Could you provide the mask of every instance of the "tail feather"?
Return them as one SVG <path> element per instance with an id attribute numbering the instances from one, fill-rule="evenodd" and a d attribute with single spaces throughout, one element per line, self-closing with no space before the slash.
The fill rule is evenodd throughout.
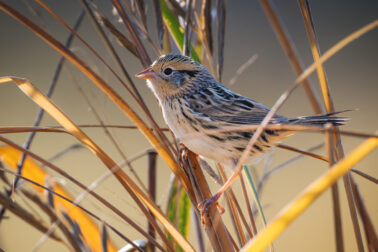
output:
<path id="1" fill-rule="evenodd" d="M 341 111 L 339 112 L 335 112 L 327 114 L 322 115 L 306 116 L 298 117 L 289 119 L 289 123 L 297 125 L 314 126 L 322 126 L 328 123 L 332 124 L 334 126 L 340 126 L 346 124 L 344 123 L 350 119 L 346 117 L 343 117 L 333 116 L 344 112 L 346 111 Z"/>

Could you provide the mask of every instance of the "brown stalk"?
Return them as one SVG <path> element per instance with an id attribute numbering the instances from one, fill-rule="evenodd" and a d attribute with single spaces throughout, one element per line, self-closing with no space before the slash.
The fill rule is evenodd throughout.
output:
<path id="1" fill-rule="evenodd" d="M 216 76 L 216 74 L 214 70 L 213 61 L 213 50 L 212 29 L 212 24 L 211 13 L 212 1 L 210 0 L 203 0 L 202 2 L 201 11 L 201 15 L 196 15 L 197 19 L 197 21 L 199 24 L 199 30 L 197 31 L 199 39 L 203 42 L 204 48 L 207 51 L 202 55 L 206 58 L 210 72 L 215 76 Z"/>
<path id="2" fill-rule="evenodd" d="M 205 216 L 206 221 L 205 222 L 204 228 L 212 245 L 213 251 L 234 251 L 232 243 L 227 230 L 223 223 L 220 215 L 214 204 L 210 209 L 208 216 Z M 187 152 L 187 157 L 184 161 L 193 183 L 195 189 L 196 200 L 191 202 L 194 204 L 199 203 L 211 197 L 212 195 L 198 162 L 196 154 L 195 154 L 190 151 Z"/>
<path id="3" fill-rule="evenodd" d="M 132 3 L 135 3 L 136 7 L 136 9 L 141 20 L 142 20 L 143 26 L 144 26 L 146 30 L 147 28 L 147 22 L 146 9 L 144 4 L 144 0 L 137 0 Z"/>
<path id="4" fill-rule="evenodd" d="M 339 192 L 337 184 L 338 183 L 334 183 L 331 188 L 333 209 L 334 223 L 334 229 L 336 241 L 336 251 L 340 252 L 344 251 L 343 235 L 342 228 L 341 212 L 340 205 Z M 331 167 L 335 164 L 334 155 L 333 156 L 335 146 L 334 139 L 332 135 L 332 133 L 326 131 L 325 134 L 326 148 L 327 150 L 329 167 Z"/>
<path id="5" fill-rule="evenodd" d="M 148 152 L 148 191 L 153 202 L 156 202 L 156 174 L 156 164 L 157 152 L 154 150 L 152 150 Z M 148 233 L 154 238 L 156 237 L 156 233 L 153 227 L 149 222 L 148 225 Z M 155 252 L 155 247 L 152 243 L 150 247 L 151 248 L 151 252 Z"/>
<path id="6" fill-rule="evenodd" d="M 136 57 L 138 57 L 137 51 L 135 45 L 125 36 L 116 28 L 116 26 L 111 23 L 107 18 L 103 16 L 98 13 L 94 13 L 96 18 L 102 26 L 106 27 L 117 40 L 118 40 L 119 44 L 125 48 L 132 54 Z"/>
<path id="7" fill-rule="evenodd" d="M 267 17 L 275 32 L 277 37 L 291 64 L 293 69 L 298 77 L 303 73 L 303 67 L 301 63 L 293 45 L 283 25 L 279 18 L 277 13 L 269 0 L 260 0 L 260 3 Z M 313 89 L 311 85 L 307 79 L 302 79 L 302 86 L 316 114 L 322 114 L 322 109 Z"/>
<path id="8" fill-rule="evenodd" d="M 358 188 L 349 172 L 343 177 L 345 190 L 346 190 L 349 207 L 355 235 L 358 248 L 360 252 L 364 250 L 355 206 L 356 206 L 355 197 L 359 197 L 359 194 L 354 194 L 352 187 L 353 183 L 357 189 Z M 306 27 L 312 50 L 314 61 L 319 61 L 320 57 L 320 51 L 315 32 L 308 0 L 305 5 L 302 0 L 299 0 L 299 2 Z M 334 111 L 334 105 L 330 93 L 325 71 L 321 63 L 317 67 L 317 72 L 319 81 L 323 96 L 324 103 L 325 103 L 327 112 L 330 113 Z M 335 145 L 337 149 L 333 152 L 337 161 L 344 157 L 344 155 L 339 132 L 335 132 L 333 135 Z M 342 232 L 341 227 L 335 227 L 338 232 L 337 235 L 337 245 L 338 251 L 343 251 L 342 240 Z M 334 199 L 334 208 L 338 201 L 338 194 L 333 191 Z M 340 218 L 340 212 L 335 212 L 335 218 Z M 369 237 L 367 233 L 367 240 L 372 239 L 376 239 L 376 237 Z M 336 186 L 336 183 L 331 189 L 337 191 Z M 363 213 L 368 214 L 366 208 Z M 335 220 L 335 222 L 340 222 L 341 226 L 341 220 Z"/>
<path id="9" fill-rule="evenodd" d="M 277 147 L 287 150 L 295 152 L 308 156 L 321 160 L 326 162 L 330 162 L 330 159 L 328 159 L 322 156 L 303 150 L 286 145 L 282 144 L 278 144 Z"/>
<path id="10" fill-rule="evenodd" d="M 150 36 L 148 32 L 148 28 L 145 24 L 140 22 L 138 18 L 138 16 L 132 3 L 132 7 L 127 1 L 123 1 L 124 5 L 125 3 L 126 8 L 130 13 L 132 17 L 131 21 L 134 23 L 136 31 L 138 34 L 138 36 L 145 36 L 145 37 L 147 41 L 150 45 L 156 54 L 156 55 L 160 55 L 161 53 L 160 49 L 157 47 L 155 45 Z M 138 54 L 136 57 L 138 58 Z M 143 19 L 142 22 L 144 22 Z M 138 0 L 141 1 L 143 0 Z"/>
<path id="11" fill-rule="evenodd" d="M 366 236 L 367 240 L 367 245 L 369 252 L 373 252 L 378 251 L 378 238 L 372 221 L 366 209 L 366 207 L 358 189 L 356 184 L 354 183 L 352 184 L 352 188 L 354 191 L 355 195 L 359 195 L 356 198 L 357 208 L 360 213 L 361 218 Z"/>
<path id="12" fill-rule="evenodd" d="M 188 56 L 190 56 L 191 44 L 191 32 L 190 25 L 192 13 L 192 0 L 186 0 L 186 8 L 187 10 L 185 16 L 185 24 L 184 37 L 183 50 L 183 55 Z"/>
<path id="13" fill-rule="evenodd" d="M 194 223 L 194 231 L 196 239 L 198 246 L 198 251 L 201 252 L 205 252 L 204 238 L 203 236 L 202 227 L 199 215 L 196 212 L 195 206 L 192 205 L 191 209 L 192 215 L 191 213 L 192 218 L 191 218 Z"/>
<path id="14" fill-rule="evenodd" d="M 208 50 L 209 55 L 213 55 L 213 48 L 212 29 L 212 21 L 211 12 L 212 4 L 212 0 L 203 0 L 201 9 L 202 29 L 204 36 L 204 41 Z"/>
<path id="15" fill-rule="evenodd" d="M 159 0 L 153 0 L 154 11 L 156 20 L 156 25 L 158 37 L 158 42 L 161 50 L 163 50 L 163 41 L 164 31 L 163 22 L 160 5 Z"/>
<path id="16" fill-rule="evenodd" d="M 236 197 L 231 188 L 227 191 L 229 191 L 229 193 L 231 200 L 235 206 L 245 228 L 246 229 L 250 239 L 253 237 L 253 233 L 252 233 L 241 208 L 239 202 Z M 225 174 L 224 169 L 222 165 L 218 163 L 217 166 L 221 174 L 222 172 L 223 173 L 222 180 L 223 180 L 222 185 L 226 180 L 227 182 L 227 178 Z M 244 192 L 246 189 L 242 176 L 240 177 L 241 185 L 242 189 L 244 185 L 243 193 L 244 197 L 248 194 L 247 193 L 246 191 Z M 246 203 L 250 204 L 247 196 Z M 252 220 L 252 226 L 256 224 L 254 224 L 254 220 Z M 247 205 L 247 208 L 250 209 L 250 205 Z M 255 225 L 254 227 L 256 229 Z"/>
<path id="17" fill-rule="evenodd" d="M 111 2 L 116 9 L 130 35 L 137 49 L 139 57 L 144 68 L 146 68 L 151 65 L 152 62 L 149 56 L 140 39 L 137 35 L 135 29 L 133 25 L 123 8 L 121 4 L 118 0 L 112 0 Z"/>
<path id="18" fill-rule="evenodd" d="M 372 182 L 376 184 L 378 184 L 378 179 L 375 178 L 365 173 L 360 171 L 353 168 L 352 167 L 351 171 L 357 174 L 366 179 L 371 181 Z"/>
<path id="19" fill-rule="evenodd" d="M 304 154 L 300 154 L 293 157 L 274 167 L 269 170 L 265 169 L 258 183 L 257 190 L 258 194 L 261 195 L 262 193 L 262 189 L 264 185 L 268 178 L 276 172 L 286 167 L 299 159 L 304 157 Z M 311 152 L 323 147 L 324 144 L 319 144 L 306 150 L 306 152 Z"/>
<path id="20" fill-rule="evenodd" d="M 251 222 L 252 232 L 251 231 L 249 227 L 247 227 L 247 231 L 249 232 L 250 238 L 250 239 L 254 238 L 252 237 L 257 234 L 257 230 L 256 225 L 254 218 L 253 211 L 252 213 L 251 205 L 249 200 L 247 191 L 243 176 L 240 176 L 240 178 L 241 186 L 244 198 L 246 203 L 247 209 L 248 214 Z"/>
<path id="21" fill-rule="evenodd" d="M 218 53 L 217 74 L 217 78 L 220 83 L 222 81 L 222 77 L 224 60 L 224 46 L 225 36 L 226 16 L 226 1 L 224 0 L 217 0 L 217 27 Z"/>
<path id="22" fill-rule="evenodd" d="M 241 244 L 241 247 L 245 245 L 246 243 L 246 238 L 244 235 L 243 229 L 241 225 L 240 219 L 236 209 L 235 202 L 236 204 L 236 199 L 233 193 L 232 188 L 230 188 L 224 193 L 226 193 L 226 197 L 229 208 L 231 211 L 230 213 L 231 219 L 234 225 L 238 235 L 239 240 Z M 227 178 L 223 168 L 221 165 L 217 165 L 219 173 L 222 179 L 223 183 L 228 180 L 227 179 Z M 233 195 L 234 197 L 231 196 Z"/>

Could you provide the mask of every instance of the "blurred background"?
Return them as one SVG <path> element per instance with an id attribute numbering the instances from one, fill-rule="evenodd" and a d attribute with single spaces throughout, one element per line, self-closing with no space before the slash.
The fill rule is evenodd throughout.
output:
<path id="1" fill-rule="evenodd" d="M 234 1 L 227 1 L 226 22 L 225 63 L 222 81 L 224 85 L 267 106 L 271 107 L 281 94 L 294 82 L 296 77 L 258 1 Z M 352 119 L 342 128 L 372 134 L 378 126 L 378 30 L 375 29 L 353 42 L 324 64 L 336 110 L 353 109 L 345 115 Z M 27 78 L 42 91 L 46 92 L 58 62 L 60 55 L 29 30 L 4 12 L 0 12 L 0 76 L 10 75 Z M 316 31 L 322 53 L 340 40 L 378 17 L 378 0 L 343 0 L 323 1 L 310 1 Z M 107 124 L 132 125 L 130 121 L 84 76 L 67 62 L 52 99 L 76 124 L 99 124 L 78 90 L 78 85 L 82 88 Z M 335 251 L 330 189 L 328 190 L 274 242 L 276 251 Z M 277 213 L 312 181 L 329 168 L 326 163 L 306 157 L 273 175 L 266 183 L 261 198 L 268 221 L 273 219 Z M 39 108 L 12 83 L 0 84 L 0 126 L 32 126 Z M 296 47 L 304 66 L 309 66 L 313 61 L 301 13 L 296 0 L 274 1 L 278 11 Z M 29 251 L 42 235 L 7 211 L 8 218 L 0 222 L 0 247 L 6 251 Z M 107 170 L 98 159 L 86 150 L 76 150 L 55 161 L 56 165 L 87 185 L 103 174 Z M 32 1 L 5 1 L 42 26 L 63 43 L 69 34 L 58 22 Z M 49 133 L 38 133 L 31 147 L 32 151 L 47 159 L 78 141 L 66 134 Z M 111 176 L 95 190 L 135 218 L 135 222 L 145 225 L 143 216 L 130 202 L 130 198 Z M 152 147 L 138 130 L 113 129 L 128 158 L 132 158 Z M 72 49 L 92 67 L 126 99 L 131 98 L 106 69 L 75 39 Z M 288 116 L 311 115 L 313 111 L 302 89 L 298 88 L 278 113 Z M 374 223 L 378 228 L 378 186 L 356 175 L 356 180 Z M 48 0 L 43 1 L 72 26 L 81 10 L 81 5 L 76 0 L 57 1 Z M 343 184 L 339 181 L 339 189 L 341 196 L 345 251 L 357 251 Z M 305 150 L 325 141 L 323 135 L 315 133 L 298 133 L 283 143 Z M 85 19 L 78 32 L 108 61 L 112 61 L 89 21 Z M 89 196 L 82 203 L 125 233 L 129 227 Z M 158 157 L 158 193 L 157 202 L 163 209 L 171 171 Z M 122 163 L 122 158 L 100 128 L 84 130 L 117 161 Z M 165 125 L 155 98 L 142 80 L 136 79 L 136 83 L 149 108 L 161 126 Z M 354 168 L 378 178 L 378 155 L 377 149 Z M 128 71 L 132 75 L 143 69 L 138 60 L 121 47 L 116 47 Z M 271 167 L 278 165 L 297 154 L 279 148 L 268 157 Z M 355 148 L 363 139 L 342 136 L 342 141 L 346 155 Z M 146 182 L 147 160 L 145 156 L 132 163 L 142 179 Z M 253 57 L 255 60 L 231 87 L 229 84 L 238 68 Z M 67 251 L 62 245 L 48 240 L 38 251 Z M 95 1 L 101 11 L 113 21 L 111 4 L 107 1 Z M 149 28 L 154 34 L 156 28 L 152 4 L 147 0 Z M 7 134 L 8 138 L 22 145 L 29 134 Z M 46 114 L 41 125 L 49 126 L 58 124 Z M 81 191 L 67 182 L 67 188 L 76 196 Z M 319 90 L 316 74 L 312 74 L 309 81 Z M 116 244 L 121 248 L 124 244 L 122 240 L 112 236 Z M 266 162 L 263 160 L 255 166 L 261 171 Z M 129 238 L 138 239 L 138 235 L 128 232 Z M 213 192 L 219 187 L 210 180 Z M 324 148 L 316 152 L 326 156 Z M 238 186 L 234 186 L 237 194 L 241 196 Z M 157 57 L 150 49 L 151 58 Z M 117 25 L 121 31 L 125 31 L 123 26 Z"/>

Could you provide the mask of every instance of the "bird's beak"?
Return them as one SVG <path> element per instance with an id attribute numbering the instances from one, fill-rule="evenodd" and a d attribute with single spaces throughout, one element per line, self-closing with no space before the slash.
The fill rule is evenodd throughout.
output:
<path id="1" fill-rule="evenodd" d="M 153 70 L 150 67 L 141 72 L 135 75 L 136 77 L 146 79 L 154 79 L 156 76 Z"/>

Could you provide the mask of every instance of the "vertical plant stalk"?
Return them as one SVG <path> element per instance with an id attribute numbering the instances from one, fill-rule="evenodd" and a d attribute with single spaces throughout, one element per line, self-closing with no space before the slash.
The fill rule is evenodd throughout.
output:
<path id="1" fill-rule="evenodd" d="M 212 245 L 213 251 L 223 251 L 228 252 L 234 251 L 228 232 L 222 221 L 221 217 L 215 205 L 213 205 L 210 209 L 208 216 L 205 216 L 206 222 L 204 228 Z M 211 192 L 200 167 L 196 154 L 188 150 L 187 155 L 187 159 L 184 160 L 195 191 L 197 202 L 192 202 L 194 205 L 207 199 L 212 196 Z M 198 210 L 196 214 L 199 214 Z"/>
<path id="2" fill-rule="evenodd" d="M 185 28 L 184 32 L 183 51 L 183 55 L 188 56 L 190 56 L 191 44 L 191 32 L 190 25 L 192 13 L 192 0 L 186 0 L 186 8 L 187 10 L 185 16 Z"/>
<path id="3" fill-rule="evenodd" d="M 136 46 L 140 59 L 144 68 L 146 68 L 151 65 L 152 62 L 148 54 L 139 37 L 136 33 L 135 28 L 132 22 L 130 21 L 128 16 L 123 8 L 121 4 L 118 0 L 111 0 L 111 1 L 113 5 L 116 9 L 131 37 L 133 41 Z"/>
<path id="4" fill-rule="evenodd" d="M 148 188 L 150 196 L 152 201 L 156 203 L 156 166 L 157 152 L 154 150 L 150 150 L 148 153 Z M 155 231 L 152 225 L 148 221 L 148 233 L 154 238 L 156 237 L 155 232 Z M 151 252 L 155 252 L 155 246 L 152 244 L 150 244 Z"/>
<path id="5" fill-rule="evenodd" d="M 206 59 L 208 63 L 209 69 L 210 72 L 215 76 L 217 75 L 215 71 L 214 72 L 213 59 L 213 51 L 212 24 L 211 11 L 212 5 L 212 1 L 210 0 L 203 0 L 202 3 L 201 10 L 201 14 L 199 20 L 199 30 L 198 34 L 199 40 L 203 41 L 204 49 L 206 50 L 202 54 Z"/>
<path id="6" fill-rule="evenodd" d="M 246 243 L 246 238 L 243 231 L 238 213 L 237 213 L 235 204 L 236 200 L 232 190 L 232 187 L 225 192 L 226 194 L 226 198 L 230 211 L 231 209 L 230 214 L 232 222 L 235 228 L 238 235 L 239 242 L 243 247 Z M 222 183 L 225 183 L 227 180 L 227 178 L 223 168 L 221 165 L 217 165 L 219 173 L 222 179 Z"/>
<path id="7" fill-rule="evenodd" d="M 344 186 L 346 191 L 349 207 L 358 249 L 360 252 L 364 250 L 361 234 L 359 226 L 356 208 L 357 204 L 356 199 L 359 195 L 354 194 L 352 187 L 355 183 L 349 171 L 343 178 Z M 320 58 L 320 51 L 315 32 L 314 26 L 311 15 L 310 7 L 308 1 L 304 4 L 303 0 L 299 0 L 300 7 L 305 23 L 306 29 L 311 46 L 314 61 L 318 61 Z M 335 222 L 336 242 L 338 251 L 343 251 L 343 246 L 341 221 L 340 206 L 338 194 L 337 184 L 334 184 L 332 188 Z M 327 113 L 331 113 L 334 112 L 334 107 L 329 88 L 325 71 L 321 63 L 319 64 L 316 69 Z M 333 152 L 332 152 L 335 158 L 331 158 L 338 160 L 344 157 L 344 154 L 339 132 L 337 131 L 332 133 L 333 141 L 336 147 Z M 367 214 L 367 211 L 363 212 Z M 357 185 L 355 185 L 356 189 Z"/>
<path id="8" fill-rule="evenodd" d="M 286 30 L 283 26 L 281 21 L 280 21 L 277 13 L 274 9 L 270 1 L 268 0 L 260 0 L 260 3 L 267 17 L 270 22 L 281 45 L 288 58 L 291 65 L 297 76 L 300 76 L 303 72 L 303 68 L 292 42 L 291 41 Z M 305 77 L 302 81 L 302 86 L 316 114 L 322 114 L 322 109 L 313 89 L 311 85 Z"/>
<path id="9" fill-rule="evenodd" d="M 52 79 L 50 83 L 49 88 L 46 94 L 46 96 L 50 98 L 54 91 L 62 69 L 63 65 L 65 61 L 65 57 L 60 57 L 60 58 Z M 81 11 L 74 25 L 73 30 L 76 31 L 79 27 L 85 15 L 84 11 Z M 36 132 L 31 132 L 27 140 L 24 145 L 24 149 L 29 149 L 36 134 Z M 18 164 L 17 173 L 19 175 L 21 175 L 24 162 L 26 157 L 25 153 L 22 153 L 21 157 Z M 34 123 L 33 126 L 39 126 L 44 114 L 44 110 L 41 108 L 39 111 Z M 19 179 L 17 175 L 13 182 L 11 189 L 7 190 L 8 197 L 16 190 Z M 70 33 L 64 45 L 68 48 L 70 47 L 74 38 L 73 33 Z M 5 208 L 1 208 L 0 213 L 0 222 L 5 213 Z"/>
<path id="10" fill-rule="evenodd" d="M 194 230 L 196 239 L 198 246 L 198 251 L 201 252 L 205 252 L 204 238 L 203 236 L 201 222 L 199 216 L 196 212 L 198 210 L 194 209 L 197 207 L 192 205 L 191 209 L 192 219 L 192 220 L 194 224 Z"/>
<path id="11" fill-rule="evenodd" d="M 225 36 L 226 16 L 226 5 L 225 0 L 217 0 L 217 30 L 218 50 L 218 55 L 217 74 L 217 78 L 220 83 L 222 80 L 222 76 L 224 60 L 224 48 Z"/>
<path id="12" fill-rule="evenodd" d="M 154 11 L 156 20 L 156 25 L 158 38 L 158 42 L 161 50 L 163 50 L 163 41 L 164 31 L 163 22 L 160 5 L 159 0 L 153 0 Z"/>
<path id="13" fill-rule="evenodd" d="M 337 183 L 337 181 L 331 188 L 333 208 L 334 224 L 334 229 L 336 241 L 336 251 L 339 252 L 343 252 L 344 250 L 343 236 L 342 229 L 341 212 L 340 208 L 339 193 Z M 333 153 L 334 153 L 334 140 L 333 136 L 331 132 L 326 131 L 325 133 L 326 147 L 327 150 L 330 167 L 335 163 L 334 157 Z"/>
<path id="14" fill-rule="evenodd" d="M 331 188 L 333 209 L 334 228 L 336 243 L 336 251 L 340 252 L 344 252 L 344 247 L 342 227 L 341 212 L 338 186 L 336 182 Z M 309 39 L 314 60 L 315 61 L 319 60 L 320 56 L 320 51 L 316 41 L 314 29 L 308 6 L 306 7 L 303 0 L 298 0 L 302 14 L 304 20 L 307 33 Z M 319 81 L 323 96 L 323 98 L 327 112 L 329 113 L 334 110 L 333 105 L 330 101 L 330 92 L 326 77 L 325 72 L 321 64 L 317 68 L 317 73 Z M 325 132 L 326 146 L 328 153 L 329 164 L 331 168 L 335 162 L 333 152 L 334 154 L 333 144 L 335 144 L 332 136 L 329 132 Z"/>
<path id="15" fill-rule="evenodd" d="M 247 191 L 243 176 L 240 176 L 241 187 L 242 189 L 243 195 L 245 199 L 248 214 L 251 222 L 251 226 L 252 230 L 250 236 L 251 240 L 253 237 L 253 236 L 257 234 L 257 230 L 256 225 L 253 214 L 250 202 L 249 200 Z M 249 229 L 248 230 L 249 232 Z"/>

